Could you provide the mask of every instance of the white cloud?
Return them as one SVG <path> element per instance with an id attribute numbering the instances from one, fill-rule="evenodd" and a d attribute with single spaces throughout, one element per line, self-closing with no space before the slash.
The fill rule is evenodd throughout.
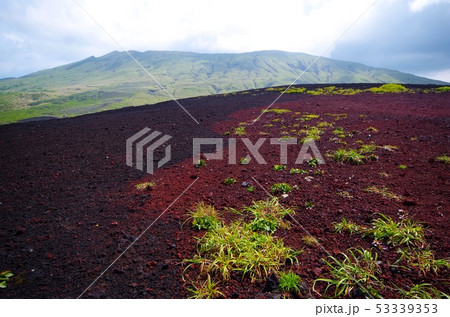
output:
<path id="1" fill-rule="evenodd" d="M 433 79 L 444 81 L 448 83 L 450 83 L 450 69 L 443 69 L 445 70 L 427 72 L 425 73 L 419 74 L 417 75 L 422 76 Z"/>
<path id="2" fill-rule="evenodd" d="M 416 12 L 423 10 L 426 7 L 433 4 L 442 3 L 446 3 L 444 2 L 450 3 L 450 0 L 413 0 L 412 2 L 411 0 L 409 6 L 411 11 Z"/>

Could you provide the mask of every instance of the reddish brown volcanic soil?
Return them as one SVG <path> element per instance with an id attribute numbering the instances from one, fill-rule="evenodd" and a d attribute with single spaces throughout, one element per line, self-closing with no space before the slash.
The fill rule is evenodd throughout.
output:
<path id="1" fill-rule="evenodd" d="M 223 133 L 243 122 L 251 122 L 278 96 L 276 92 L 255 91 L 250 93 L 187 99 L 180 102 L 200 121 L 199 126 L 173 102 L 82 116 L 77 118 L 20 123 L 0 127 L 0 207 L 2 219 L 0 229 L 0 271 L 11 270 L 14 274 L 6 289 L 0 289 L 0 298 L 75 298 L 83 294 L 82 298 L 184 298 L 189 296 L 182 278 L 184 259 L 193 257 L 196 252 L 196 239 L 204 233 L 194 231 L 186 221 L 186 210 L 200 200 L 213 205 L 229 220 L 225 207 L 237 208 L 268 197 L 255 180 L 268 190 L 273 183 L 285 182 L 299 187 L 281 202 L 297 210 L 290 230 L 278 230 L 275 234 L 293 249 L 304 249 L 298 258 L 300 264 L 290 268 L 301 276 L 309 291 L 306 297 L 321 297 L 310 289 L 317 276 L 327 276 L 327 268 L 321 259 L 328 256 L 324 249 L 334 255 L 351 247 L 371 248 L 371 238 L 333 232 L 333 223 L 345 217 L 359 224 L 368 224 L 380 212 L 397 220 L 402 215 L 425 224 L 426 240 L 438 258 L 449 257 L 450 167 L 435 161 L 435 157 L 450 152 L 450 94 L 394 94 L 376 95 L 369 93 L 347 96 L 284 95 L 274 107 L 293 110 L 285 114 L 266 113 L 257 123 L 246 127 L 248 137 L 254 143 L 260 137 L 280 137 L 282 131 L 292 129 L 293 124 L 314 125 L 323 120 L 360 133 L 344 139 L 349 147 L 358 147 L 356 141 L 397 146 L 395 151 L 375 150 L 379 160 L 356 166 L 335 162 L 325 154 L 343 146 L 329 139 L 335 137 L 330 127 L 316 143 L 327 164 L 319 166 L 324 175 L 312 175 L 313 167 L 293 164 L 301 146 L 289 146 L 287 172 L 273 172 L 273 164 L 279 164 L 279 147 L 266 142 L 259 151 L 268 164 L 229 165 L 227 159 L 207 162 L 207 167 L 195 168 L 192 163 L 192 138 L 223 137 Z M 171 135 L 172 161 L 152 176 L 125 165 L 125 140 L 146 126 Z M 395 249 L 378 250 L 383 279 L 388 287 L 380 293 L 385 297 L 398 297 L 391 283 L 403 288 L 424 282 L 429 283 L 448 294 L 448 271 L 423 275 L 417 271 L 395 270 L 388 265 L 396 259 Z M 277 295 L 264 291 L 265 281 L 250 283 L 247 279 L 235 278 L 218 286 L 228 298 L 271 298 Z M 372 185 L 385 186 L 402 197 L 402 201 L 391 200 L 362 190 Z M 111 264 L 196 178 L 194 185 L 173 204 L 123 256 Z M 318 239 L 324 248 L 307 246 L 302 240 L 306 229 Z M 157 184 L 152 191 L 137 191 L 135 184 L 153 180 Z M 305 122 L 294 120 L 306 112 L 318 114 L 320 118 Z M 288 174 L 291 166 L 310 170 L 310 175 Z M 239 138 L 237 161 L 248 153 Z M 199 272 L 195 267 L 186 271 L 186 280 L 195 279 Z M 237 178 L 237 183 L 231 186 L 221 184 L 226 177 Z M 240 185 L 247 181 L 256 188 L 252 194 Z M 348 191 L 352 199 L 336 195 L 337 191 Z M 304 208 L 305 201 L 314 201 L 314 209 Z M 339 122 L 331 114 L 345 114 Z M 375 127 L 379 132 L 366 131 L 369 126 Z M 405 170 L 398 169 L 399 163 L 408 166 Z M 99 276 L 98 280 L 85 292 L 86 288 Z M 382 178 L 380 172 L 390 175 Z"/>

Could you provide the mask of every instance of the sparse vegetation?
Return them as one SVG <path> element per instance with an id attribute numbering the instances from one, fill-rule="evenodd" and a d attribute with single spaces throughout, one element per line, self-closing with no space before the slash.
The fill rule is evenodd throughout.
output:
<path id="1" fill-rule="evenodd" d="M 450 268 L 450 261 L 447 259 L 435 259 L 434 251 L 427 246 L 423 249 L 399 249 L 398 252 L 401 256 L 397 263 L 402 260 L 406 260 L 406 264 L 411 267 L 416 268 L 424 274 L 426 274 L 433 270 L 434 273 L 438 273 L 438 271 Z"/>
<path id="2" fill-rule="evenodd" d="M 373 93 L 399 93 L 408 92 L 408 89 L 402 85 L 393 83 L 388 83 L 390 84 L 385 84 L 379 87 L 370 88 L 369 91 L 371 91 Z"/>
<path id="3" fill-rule="evenodd" d="M 292 272 L 288 272 L 288 273 L 281 272 L 280 275 L 279 280 L 280 282 L 278 286 L 281 291 L 284 292 L 294 294 L 295 294 L 301 291 L 300 290 L 301 277 L 296 274 Z"/>
<path id="4" fill-rule="evenodd" d="M 188 210 L 188 216 L 189 216 L 188 220 L 192 220 L 192 226 L 198 230 L 209 230 L 218 226 L 222 224 L 217 213 L 214 206 L 208 205 L 203 202 L 199 202 L 193 210 Z"/>
<path id="5" fill-rule="evenodd" d="M 450 157 L 448 157 L 445 153 L 444 155 L 436 157 L 435 159 L 438 163 L 439 162 L 443 163 L 447 165 L 450 164 Z"/>
<path id="6" fill-rule="evenodd" d="M 314 207 L 314 202 L 310 201 L 306 201 L 304 204 L 305 209 L 313 209 Z"/>
<path id="7" fill-rule="evenodd" d="M 319 160 L 316 158 L 311 158 L 311 159 L 307 161 L 307 165 L 310 167 L 315 167 L 319 164 Z"/>
<path id="8" fill-rule="evenodd" d="M 420 246 L 424 245 L 424 234 L 422 225 L 412 222 L 411 219 L 403 219 L 399 222 L 395 222 L 393 219 L 382 214 L 379 214 L 380 218 L 373 220 L 370 227 L 363 231 L 363 236 L 369 236 L 373 237 L 375 243 L 383 243 L 387 245 L 397 246 L 401 245 L 412 246 Z"/>
<path id="9" fill-rule="evenodd" d="M 334 224 L 334 231 L 338 233 L 341 233 L 345 231 L 349 232 L 350 234 L 351 235 L 360 231 L 361 227 L 356 224 L 352 222 L 347 220 L 346 218 L 341 218 L 343 219 L 339 222 Z"/>
<path id="10" fill-rule="evenodd" d="M 231 185 L 236 183 L 236 179 L 232 178 L 225 178 L 223 182 L 225 185 Z"/>
<path id="11" fill-rule="evenodd" d="M 206 166 L 206 161 L 202 159 L 198 160 L 194 166 L 197 168 L 203 167 Z"/>
<path id="12" fill-rule="evenodd" d="M 246 157 L 244 157 L 240 159 L 239 164 L 242 165 L 246 165 L 250 163 L 250 158 Z"/>
<path id="13" fill-rule="evenodd" d="M 307 245 L 311 247 L 315 247 L 319 245 L 320 244 L 318 240 L 314 236 L 308 235 L 306 235 L 302 237 L 303 242 Z"/>
<path id="14" fill-rule="evenodd" d="M 290 113 L 292 111 L 288 109 L 274 108 L 270 108 L 272 109 L 266 109 L 262 110 L 262 113 L 267 113 L 272 112 L 278 114 L 278 115 L 286 113 Z"/>
<path id="15" fill-rule="evenodd" d="M 381 271 L 377 262 L 378 254 L 374 252 L 360 248 L 348 249 L 348 255 L 341 252 L 342 261 L 332 256 L 324 260 L 330 270 L 330 278 L 319 278 L 314 281 L 314 286 L 319 282 L 323 282 L 327 283 L 324 296 L 330 288 L 334 290 L 332 298 L 349 297 L 356 288 L 367 297 L 372 298 L 380 298 L 379 291 L 385 287 L 382 282 L 377 276 Z"/>
<path id="16" fill-rule="evenodd" d="M 2 271 L 4 272 L 0 272 L 0 288 L 5 288 L 7 287 L 7 283 L 9 280 L 14 274 L 10 271 Z"/>
<path id="17" fill-rule="evenodd" d="M 333 159 L 337 162 L 340 162 L 349 163 L 353 165 L 359 165 L 364 163 L 365 156 L 361 154 L 356 150 L 352 149 L 348 149 L 340 148 L 342 149 L 338 149 L 333 155 Z"/>
<path id="18" fill-rule="evenodd" d="M 347 191 L 339 191 L 335 193 L 337 194 L 337 195 L 348 199 L 352 199 L 354 197 Z"/>
<path id="19" fill-rule="evenodd" d="M 378 194 L 386 198 L 395 200 L 400 201 L 402 200 L 402 197 L 396 194 L 391 191 L 386 187 L 384 185 L 380 187 L 373 185 L 375 186 L 370 186 L 363 190 L 366 192 L 368 192 Z"/>
<path id="20" fill-rule="evenodd" d="M 216 287 L 218 283 L 212 281 L 210 276 L 209 274 L 207 280 L 201 282 L 197 284 L 197 285 L 193 283 L 193 288 L 188 288 L 188 290 L 191 294 L 190 298 L 195 299 L 211 299 L 216 298 L 220 296 L 224 296 L 222 292 L 219 291 Z"/>
<path id="21" fill-rule="evenodd" d="M 232 271 L 237 272 L 254 280 L 264 277 L 273 272 L 278 271 L 281 266 L 288 262 L 293 264 L 298 262 L 296 256 L 300 253 L 285 246 L 281 240 L 265 233 L 254 232 L 249 224 L 238 222 L 234 222 L 229 225 L 220 226 L 209 231 L 202 237 L 198 241 L 198 254 L 191 259 L 184 260 L 192 265 L 198 264 L 202 273 L 219 275 L 223 280 L 229 280 Z"/>
<path id="22" fill-rule="evenodd" d="M 255 202 L 250 206 L 243 209 L 247 212 L 254 218 L 250 223 L 250 227 L 255 231 L 259 231 L 272 233 L 276 231 L 279 227 L 289 228 L 289 223 L 283 219 L 288 215 L 292 215 L 296 212 L 289 208 L 284 208 L 279 202 L 278 198 L 275 197 L 269 200 Z"/>
<path id="23" fill-rule="evenodd" d="M 401 297 L 401 298 L 408 299 L 440 299 L 438 298 L 445 299 L 450 299 L 450 296 L 440 291 L 432 286 L 431 284 L 427 283 L 420 283 L 422 284 L 417 284 L 412 287 L 408 290 L 407 291 L 405 290 L 399 289 Z"/>
<path id="24" fill-rule="evenodd" d="M 140 191 L 150 190 L 155 187 L 156 183 L 153 181 L 149 182 L 147 182 L 136 184 L 136 189 Z"/>
<path id="25" fill-rule="evenodd" d="M 404 170 L 408 168 L 406 167 L 408 166 L 402 164 L 398 165 L 398 167 L 400 170 Z"/>
<path id="26" fill-rule="evenodd" d="M 304 169 L 292 168 L 291 168 L 289 172 L 291 174 L 308 174 L 308 171 Z"/>
<path id="27" fill-rule="evenodd" d="M 246 128 L 243 126 L 239 126 L 234 129 L 234 134 L 237 135 L 246 135 Z"/>
<path id="28" fill-rule="evenodd" d="M 286 166 L 284 165 L 274 165 L 273 168 L 274 171 L 282 171 L 286 170 Z"/>
<path id="29" fill-rule="evenodd" d="M 289 184 L 285 183 L 275 183 L 277 184 L 273 184 L 270 189 L 271 193 L 276 194 L 286 194 L 291 192 L 292 191 L 292 187 Z"/>

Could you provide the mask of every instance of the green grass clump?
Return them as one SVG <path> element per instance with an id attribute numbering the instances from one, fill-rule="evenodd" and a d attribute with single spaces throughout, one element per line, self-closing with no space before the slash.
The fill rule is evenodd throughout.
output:
<path id="1" fill-rule="evenodd" d="M 401 165 L 398 165 L 398 167 L 400 170 L 404 170 L 407 169 L 407 166 L 403 164 L 399 164 Z"/>
<path id="2" fill-rule="evenodd" d="M 224 296 L 222 292 L 220 292 L 217 288 L 217 283 L 212 281 L 210 276 L 208 274 L 208 276 L 207 280 L 202 282 L 198 285 L 193 284 L 194 289 L 193 287 L 192 289 L 188 288 L 188 290 L 191 294 L 192 295 L 188 298 L 195 299 L 211 299 L 216 298 L 220 296 Z"/>
<path id="3" fill-rule="evenodd" d="M 406 264 L 410 267 L 415 268 L 422 272 L 424 275 L 432 271 L 437 274 L 441 270 L 450 269 L 450 261 L 447 259 L 436 259 L 435 256 L 434 251 L 427 247 L 423 249 L 399 249 L 398 252 L 401 256 L 397 263 L 403 260 L 406 260 Z"/>
<path id="4" fill-rule="evenodd" d="M 306 235 L 302 237 L 303 242 L 307 245 L 313 247 L 319 246 L 318 245 L 320 244 L 318 240 L 314 236 L 308 235 Z"/>
<path id="5" fill-rule="evenodd" d="M 304 93 L 307 89 L 303 87 L 292 87 L 288 89 L 284 92 L 287 94 L 299 94 Z"/>
<path id="6" fill-rule="evenodd" d="M 292 187 L 289 184 L 285 183 L 275 183 L 277 184 L 273 184 L 270 189 L 271 193 L 276 194 L 286 194 L 291 192 L 292 191 Z"/>
<path id="7" fill-rule="evenodd" d="M 296 274 L 292 272 L 288 272 L 288 273 L 281 272 L 279 278 L 279 283 L 278 288 L 283 292 L 294 294 L 299 294 L 300 290 L 301 277 Z"/>
<path id="8" fill-rule="evenodd" d="M 385 84 L 379 87 L 370 88 L 369 91 L 371 91 L 373 93 L 398 93 L 407 92 L 408 90 L 407 88 L 402 85 L 393 83 L 389 83 L 391 84 Z"/>
<path id="9" fill-rule="evenodd" d="M 220 226 L 221 222 L 217 213 L 214 206 L 208 205 L 203 202 L 199 202 L 193 210 L 189 210 L 188 213 L 189 218 L 187 218 L 192 220 L 192 226 L 198 230 L 203 230 L 201 229 L 209 230 L 216 227 Z"/>
<path id="10" fill-rule="evenodd" d="M 319 282 L 323 282 L 327 283 L 325 294 L 330 288 L 334 290 L 332 298 L 349 297 L 354 289 L 357 288 L 367 297 L 372 298 L 380 298 L 378 292 L 385 287 L 381 280 L 377 276 L 381 271 L 377 261 L 378 256 L 376 252 L 360 248 L 348 249 L 348 255 L 341 252 L 342 261 L 332 256 L 327 257 L 330 260 L 324 259 L 330 270 L 330 278 L 319 278 L 314 281 L 314 286 Z"/>
<path id="11" fill-rule="evenodd" d="M 266 109 L 262 110 L 262 113 L 266 113 L 271 112 L 278 114 L 278 115 L 286 113 L 290 113 L 292 111 L 288 109 L 275 108 L 271 108 L 273 109 Z"/>
<path id="12" fill-rule="evenodd" d="M 237 126 L 239 127 L 234 128 L 234 134 L 237 135 L 246 135 L 246 128 L 243 126 Z"/>
<path id="13" fill-rule="evenodd" d="M 241 158 L 239 162 L 240 165 L 248 165 L 250 163 L 250 159 L 247 157 L 243 157 L 245 158 Z"/>
<path id="14" fill-rule="evenodd" d="M 436 157 L 435 159 L 438 163 L 439 162 L 443 163 L 447 165 L 448 164 L 450 164 L 450 157 L 448 157 L 445 153 L 444 155 Z"/>
<path id="15" fill-rule="evenodd" d="M 361 227 L 354 223 L 350 221 L 343 217 L 341 221 L 337 223 L 334 224 L 334 231 L 338 233 L 340 233 L 346 231 L 348 232 L 352 235 L 354 233 L 360 232 L 361 228 Z"/>
<path id="16" fill-rule="evenodd" d="M 289 208 L 284 208 L 279 202 L 278 198 L 275 197 L 269 200 L 253 202 L 254 204 L 250 206 L 243 209 L 247 212 L 254 218 L 250 223 L 250 227 L 255 231 L 259 231 L 272 233 L 276 231 L 279 227 L 289 228 L 289 223 L 283 219 L 288 215 L 292 215 L 296 212 Z"/>
<path id="17" fill-rule="evenodd" d="M 384 185 L 380 187 L 373 185 L 375 186 L 370 186 L 364 189 L 365 192 L 368 192 L 378 194 L 386 198 L 391 199 L 398 201 L 402 201 L 402 197 L 396 194 L 391 191 L 385 186 Z"/>
<path id="18" fill-rule="evenodd" d="M 304 169 L 292 168 L 291 168 L 289 172 L 291 174 L 308 174 L 308 171 Z"/>
<path id="19" fill-rule="evenodd" d="M 198 239 L 198 254 L 191 259 L 185 260 L 191 264 L 199 264 L 202 273 L 215 274 L 219 276 L 224 280 L 230 279 L 232 272 L 237 272 L 241 274 L 243 278 L 247 276 L 254 281 L 269 275 L 269 273 L 276 272 L 287 262 L 293 264 L 298 262 L 296 257 L 299 252 L 285 246 L 282 240 L 265 233 L 254 232 L 249 224 L 238 222 L 234 222 L 229 225 L 220 226 L 209 231 L 202 237 Z"/>
<path id="20" fill-rule="evenodd" d="M 198 160 L 194 166 L 197 168 L 203 167 L 207 165 L 205 160 L 201 159 L 199 160 Z"/>
<path id="21" fill-rule="evenodd" d="M 319 160 L 316 158 L 311 158 L 311 159 L 307 161 L 307 165 L 310 167 L 315 167 L 319 164 Z"/>
<path id="22" fill-rule="evenodd" d="M 442 292 L 432 286 L 431 284 L 427 283 L 420 283 L 422 284 L 417 284 L 412 287 L 408 290 L 404 290 L 400 289 L 400 292 L 401 298 L 408 299 L 450 299 L 450 296 L 445 293 Z"/>
<path id="23" fill-rule="evenodd" d="M 437 91 L 441 93 L 446 92 L 450 92 L 450 86 L 442 86 L 444 87 L 440 87 L 436 88 Z"/>
<path id="24" fill-rule="evenodd" d="M 9 280 L 14 274 L 10 271 L 2 271 L 4 272 L 0 272 L 0 288 L 5 288 L 7 287 L 7 283 Z"/>
<path id="25" fill-rule="evenodd" d="M 156 183 L 152 181 L 153 182 L 147 182 L 136 184 L 136 186 L 135 186 L 137 190 L 142 191 L 149 190 L 153 188 L 156 184 Z"/>
<path id="26" fill-rule="evenodd" d="M 353 149 L 345 149 L 341 148 L 334 152 L 333 157 L 333 158 L 336 162 L 340 162 L 349 163 L 353 165 L 359 165 L 364 163 L 365 156 L 361 154 L 357 150 Z"/>
<path id="27" fill-rule="evenodd" d="M 363 236 L 371 236 L 376 243 L 383 243 L 387 245 L 396 246 L 402 245 L 411 246 L 421 246 L 425 244 L 423 227 L 419 224 L 412 222 L 411 219 L 404 219 L 399 222 L 395 222 L 393 219 L 382 214 L 379 214 L 380 218 L 373 220 L 370 227 L 363 232 Z"/>
<path id="28" fill-rule="evenodd" d="M 358 152 L 361 154 L 370 154 L 374 152 L 378 147 L 377 145 L 371 144 L 362 144 L 358 150 Z"/>
<path id="29" fill-rule="evenodd" d="M 286 170 L 286 166 L 284 165 L 274 165 L 273 168 L 274 171 L 282 171 Z"/>
<path id="30" fill-rule="evenodd" d="M 231 185 L 236 183 L 236 179 L 232 178 L 225 178 L 223 182 L 225 185 Z"/>

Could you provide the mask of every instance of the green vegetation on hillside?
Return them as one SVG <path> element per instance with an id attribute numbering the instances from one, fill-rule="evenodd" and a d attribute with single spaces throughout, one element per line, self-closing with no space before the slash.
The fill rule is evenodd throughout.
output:
<path id="1" fill-rule="evenodd" d="M 69 117 L 94 112 L 155 103 L 171 99 L 165 91 L 129 58 L 125 52 L 112 52 L 99 58 L 91 57 L 78 62 L 34 73 L 24 77 L 0 80 L 0 125 L 34 117 Z M 266 51 L 237 54 L 200 54 L 196 53 L 155 51 L 137 52 L 130 52 L 159 82 L 176 99 L 215 94 L 227 93 L 289 84 L 302 72 L 305 67 L 313 62 L 315 57 L 307 54 L 276 51 Z M 331 83 L 383 83 L 388 82 L 422 84 L 443 84 L 441 82 L 394 71 L 374 68 L 360 64 L 323 58 L 314 64 L 314 68 L 304 73 L 298 84 Z M 361 91 L 331 86 L 312 90 L 301 87 L 290 87 L 285 93 L 332 94 L 353 94 Z M 267 89 L 280 92 L 286 90 L 287 86 Z M 446 92 L 445 86 L 436 91 Z"/>

